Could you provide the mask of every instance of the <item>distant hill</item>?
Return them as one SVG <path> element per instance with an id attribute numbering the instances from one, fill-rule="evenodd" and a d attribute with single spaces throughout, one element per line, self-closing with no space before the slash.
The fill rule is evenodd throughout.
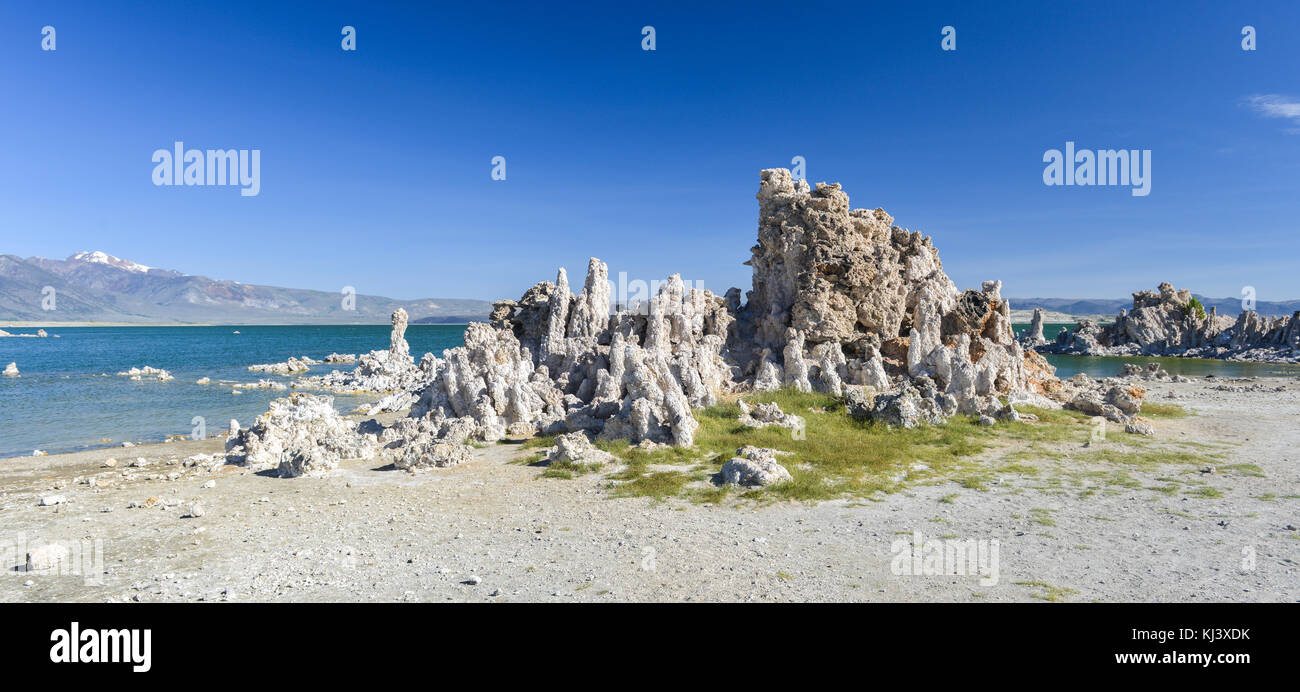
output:
<path id="1" fill-rule="evenodd" d="M 1045 311 L 1077 316 L 1105 315 L 1112 318 L 1121 308 L 1128 309 L 1132 307 L 1133 301 L 1131 297 L 1122 299 L 1023 298 L 1009 298 L 1012 309 L 1017 311 L 1041 308 Z M 1300 308 L 1300 299 L 1287 301 L 1258 301 L 1254 309 L 1263 316 L 1291 315 Z M 1210 298 L 1193 293 L 1207 309 L 1215 307 L 1220 315 L 1235 316 L 1242 312 L 1241 298 Z"/>
<path id="2" fill-rule="evenodd" d="M 436 298 L 406 301 L 377 296 L 355 295 L 355 310 L 343 310 L 342 293 L 246 284 L 150 267 L 100 252 L 81 252 L 61 260 L 0 254 L 0 321 L 29 322 L 209 323 L 216 324 L 321 324 L 386 323 L 396 308 L 404 308 L 416 323 L 451 323 L 486 320 L 492 304 L 481 300 Z M 54 288 L 54 310 L 41 309 L 47 286 Z"/>

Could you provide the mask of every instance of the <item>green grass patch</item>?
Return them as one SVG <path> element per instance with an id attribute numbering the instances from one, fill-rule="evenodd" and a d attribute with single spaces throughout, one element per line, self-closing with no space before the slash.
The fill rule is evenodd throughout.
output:
<path id="1" fill-rule="evenodd" d="M 979 427 L 973 417 L 956 417 L 944 425 L 899 429 L 851 419 L 834 396 L 787 389 L 745 396 L 747 403 L 777 403 L 783 411 L 804 417 L 806 424 L 800 440 L 789 429 L 774 427 L 751 429 L 738 424 L 739 406 L 732 400 L 694 412 L 700 424 L 693 449 L 673 447 L 645 450 L 622 441 L 597 443 L 599 447 L 621 458 L 628 466 L 612 476 L 617 496 L 642 495 L 662 497 L 688 490 L 692 500 L 707 502 L 721 500 L 725 493 L 688 487 L 693 479 L 710 485 L 712 478 L 740 447 L 751 445 L 789 452 L 777 458 L 791 473 L 792 481 L 760 490 L 732 491 L 733 495 L 764 501 L 785 500 L 810 501 L 896 492 L 909 482 L 937 481 L 963 474 L 966 487 L 984 489 L 986 479 L 972 458 L 986 450 L 995 435 Z M 695 477 L 666 474 L 661 466 L 692 465 Z"/>
<path id="2" fill-rule="evenodd" d="M 1030 509 L 1030 522 L 1044 526 L 1056 526 L 1056 521 L 1050 517 L 1051 513 L 1055 510 L 1045 509 Z"/>
<path id="3" fill-rule="evenodd" d="M 688 475 L 680 472 L 670 471 L 656 471 L 635 477 L 615 486 L 614 494 L 621 497 L 640 496 L 662 499 L 679 494 L 690 479 Z"/>
<path id="4" fill-rule="evenodd" d="M 1042 590 L 1031 595 L 1035 598 L 1051 602 L 1063 602 L 1071 595 L 1078 594 L 1077 590 L 1064 587 L 1057 587 L 1042 581 L 1015 581 L 1014 584 Z"/>
<path id="5" fill-rule="evenodd" d="M 1022 406 L 1018 409 L 1039 419 L 981 427 L 973 416 L 957 416 L 942 424 L 903 429 L 852 419 L 835 396 L 786 389 L 743 396 L 749 404 L 776 403 L 783 411 L 805 418 L 801 436 L 779 427 L 747 428 L 738 423 L 739 407 L 734 398 L 694 412 L 699 424 L 692 449 L 669 446 L 645 449 L 621 441 L 596 441 L 596 446 L 618 457 L 625 466 L 604 476 L 614 497 L 683 498 L 695 503 L 714 504 L 737 498 L 763 503 L 788 500 L 805 502 L 845 498 L 876 499 L 912 486 L 953 482 L 969 490 L 990 491 L 996 483 L 1000 492 L 1023 492 L 1001 479 L 1010 477 L 1046 494 L 1091 494 L 1144 487 L 1126 469 L 1149 471 L 1163 464 L 1202 464 L 1215 455 L 1146 447 L 1141 442 L 1109 441 L 1084 447 L 1092 434 L 1091 418 L 1079 412 Z M 792 481 L 765 488 L 727 488 L 714 482 L 723 464 L 745 445 L 777 449 L 779 462 L 791 473 Z M 554 465 L 541 473 L 544 478 L 572 479 L 599 469 Z M 554 444 L 554 436 L 541 436 L 521 444 L 524 449 L 541 449 Z M 1158 409 L 1156 415 L 1177 416 L 1179 408 Z M 953 504 L 956 494 L 941 496 L 940 503 Z M 1010 443 L 1019 448 L 994 455 Z M 1164 486 L 1152 490 L 1171 492 Z M 521 462 L 537 464 L 537 458 Z"/>
<path id="6" fill-rule="evenodd" d="M 602 464 L 576 464 L 570 461 L 559 461 L 547 465 L 545 471 L 542 472 L 541 477 L 550 478 L 557 478 L 569 480 L 579 476 L 586 475 L 598 471 L 602 468 Z"/>
<path id="7" fill-rule="evenodd" d="M 1186 417 L 1192 415 L 1182 406 L 1177 404 L 1150 402 L 1144 401 L 1140 410 L 1140 415 L 1144 417 L 1169 419 Z"/>

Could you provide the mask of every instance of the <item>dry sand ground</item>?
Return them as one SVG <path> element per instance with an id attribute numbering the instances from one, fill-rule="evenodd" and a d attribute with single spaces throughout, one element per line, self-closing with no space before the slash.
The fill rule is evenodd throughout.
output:
<path id="1" fill-rule="evenodd" d="M 1198 415 L 1156 422 L 1156 439 L 1225 442 L 1224 470 L 1206 474 L 1184 464 L 1131 473 L 1135 487 L 1096 487 L 1081 493 L 1077 478 L 1054 484 L 1052 474 L 999 473 L 982 491 L 947 481 L 869 500 L 763 504 L 734 499 L 713 507 L 675 499 L 611 498 L 598 474 L 570 480 L 539 478 L 539 468 L 507 462 L 523 454 L 515 445 L 479 449 L 469 464 L 416 476 L 384 467 L 386 461 L 346 462 L 329 478 L 280 479 L 229 466 L 209 471 L 166 461 L 220 449 L 221 440 L 192 441 L 0 461 L 0 601 L 1016 601 L 1047 597 L 1070 601 L 1294 601 L 1300 598 L 1300 424 L 1300 386 L 1293 380 L 1260 380 L 1285 392 L 1219 392 L 1203 382 L 1153 385 L 1149 400 L 1179 402 Z M 998 583 L 981 585 L 977 576 L 894 575 L 890 543 L 918 531 L 926 536 L 998 541 Z M 23 571 L 24 550 L 45 540 L 91 546 L 98 540 L 103 552 L 102 586 L 73 575 L 30 574 Z M 128 509 L 128 504 L 152 497 L 182 500 L 179 506 Z M 1188 482 L 1172 493 L 1153 490 L 1173 475 Z M 60 493 L 69 501 L 56 507 L 38 507 L 39 498 Z M 189 503 L 198 498 L 206 510 L 201 518 L 187 518 Z M 116 483 L 99 489 L 75 481 L 93 476 Z M 121 467 L 141 455 L 152 462 L 143 469 Z M 1225 469 L 1236 464 L 1254 464 L 1261 473 Z M 150 480 L 151 476 L 184 472 L 178 480 Z M 1222 497 L 1184 491 L 1213 487 Z M 116 469 L 101 467 L 109 456 L 122 462 Z"/>

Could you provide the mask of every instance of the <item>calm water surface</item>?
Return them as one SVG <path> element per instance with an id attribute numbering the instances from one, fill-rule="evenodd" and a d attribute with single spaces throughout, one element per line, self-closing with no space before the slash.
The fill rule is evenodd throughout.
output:
<path id="1" fill-rule="evenodd" d="M 0 456 L 29 455 L 35 448 L 54 453 L 123 442 L 159 441 L 172 434 L 191 434 L 193 417 L 202 415 L 210 432 L 225 427 L 231 417 L 246 425 L 266 410 L 269 400 L 287 395 L 289 391 L 247 390 L 233 396 L 230 384 L 196 385 L 199 378 L 248 382 L 271 378 L 288 384 L 293 378 L 247 371 L 247 365 L 283 361 L 292 356 L 308 356 L 319 360 L 331 352 L 358 354 L 388 346 L 390 328 L 386 325 L 334 325 L 326 326 L 84 327 L 49 328 L 50 338 L 0 338 L 0 367 L 14 360 L 22 376 L 0 378 Z M 438 353 L 463 343 L 464 325 L 411 325 L 405 335 L 417 360 L 424 352 Z M 147 365 L 168 370 L 176 379 L 166 382 L 147 379 L 134 381 L 114 373 Z M 375 397 L 336 396 L 336 407 L 345 411 Z M 314 365 L 311 374 L 351 369 L 353 365 Z M 10 333 L 28 333 L 36 330 L 12 328 Z"/>

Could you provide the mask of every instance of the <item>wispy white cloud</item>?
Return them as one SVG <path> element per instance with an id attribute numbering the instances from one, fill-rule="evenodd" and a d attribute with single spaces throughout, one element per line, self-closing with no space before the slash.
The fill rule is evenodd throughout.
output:
<path id="1" fill-rule="evenodd" d="M 1261 116 L 1272 118 L 1281 118 L 1289 120 L 1295 125 L 1300 126 L 1300 98 L 1284 96 L 1277 94 L 1257 94 L 1247 98 L 1246 103 Z M 1287 133 L 1294 134 L 1300 134 L 1300 127 L 1286 129 Z"/>

